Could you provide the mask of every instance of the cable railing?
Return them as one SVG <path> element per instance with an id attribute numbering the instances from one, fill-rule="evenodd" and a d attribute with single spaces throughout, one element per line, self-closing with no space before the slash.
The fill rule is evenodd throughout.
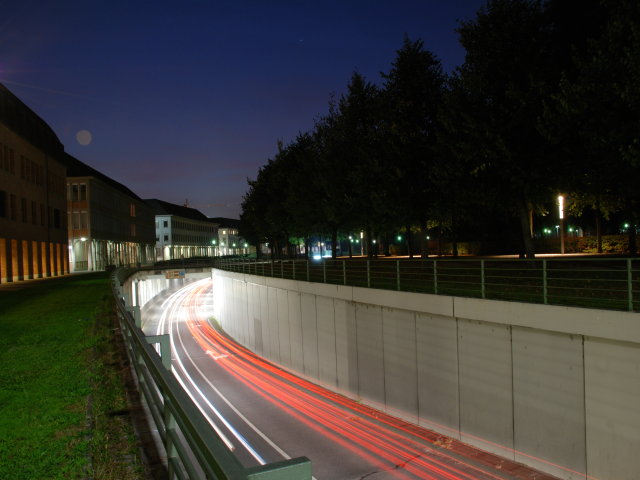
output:
<path id="1" fill-rule="evenodd" d="M 128 355 L 133 367 L 139 390 L 146 401 L 150 415 L 158 431 L 167 455 L 169 479 L 254 480 L 311 480 L 311 463 L 306 456 L 252 467 L 244 467 L 216 432 L 176 379 L 171 371 L 171 357 L 169 335 L 145 336 L 140 327 L 140 308 L 129 306 L 128 295 L 123 290 L 122 284 L 132 270 L 118 269 L 112 275 L 112 285 L 118 316 Z M 159 353 L 151 344 L 160 344 Z"/>
<path id="2" fill-rule="evenodd" d="M 474 258 L 466 259 L 376 259 L 262 260 L 237 258 L 217 259 L 214 266 L 229 271 L 294 280 L 412 292 L 544 304 L 632 311 L 640 311 L 640 259 L 633 258 L 587 257 L 579 258 L 507 259 Z"/>

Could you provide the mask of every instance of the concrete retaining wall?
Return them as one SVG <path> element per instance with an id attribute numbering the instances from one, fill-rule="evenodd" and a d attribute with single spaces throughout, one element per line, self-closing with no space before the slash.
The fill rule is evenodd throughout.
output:
<path id="1" fill-rule="evenodd" d="M 130 306 L 138 306 L 142 308 L 145 304 L 158 294 L 167 289 L 173 289 L 181 287 L 190 282 L 210 277 L 212 272 L 208 269 L 204 271 L 201 269 L 194 269 L 186 270 L 183 278 L 166 278 L 165 273 L 158 273 L 150 271 L 140 271 L 135 273 L 124 282 L 123 291 L 131 298 Z"/>
<path id="2" fill-rule="evenodd" d="M 640 314 L 417 294 L 283 280 L 213 270 L 215 315 L 225 330 L 239 342 L 271 360 L 328 387 L 400 417 L 566 479 L 637 479 L 640 471 L 640 357 Z"/>

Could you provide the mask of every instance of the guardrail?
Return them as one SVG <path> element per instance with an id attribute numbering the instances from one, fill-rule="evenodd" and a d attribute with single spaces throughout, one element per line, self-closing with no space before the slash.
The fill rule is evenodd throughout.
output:
<path id="1" fill-rule="evenodd" d="M 244 467 L 227 447 L 171 373 L 171 354 L 167 335 L 147 337 L 140 328 L 140 307 L 128 307 L 122 285 L 129 271 L 117 270 L 112 275 L 113 292 L 116 299 L 116 308 L 128 355 L 134 370 L 140 392 L 144 397 L 167 454 L 169 479 L 262 480 L 311 480 L 311 463 L 306 457 L 302 457 L 249 468 Z M 151 343 L 160 343 L 160 354 L 152 347 Z"/>
<path id="2" fill-rule="evenodd" d="M 597 258 L 514 259 L 343 259 L 258 261 L 254 259 L 219 259 L 214 263 L 217 268 L 230 271 L 296 280 L 404 291 L 490 299 L 617 310 L 640 311 L 640 260 L 635 258 Z"/>

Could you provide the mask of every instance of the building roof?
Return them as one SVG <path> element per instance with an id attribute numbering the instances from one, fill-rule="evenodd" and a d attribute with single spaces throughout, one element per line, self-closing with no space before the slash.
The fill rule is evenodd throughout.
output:
<path id="1" fill-rule="evenodd" d="M 66 153 L 65 152 L 63 161 L 67 167 L 67 178 L 80 177 L 93 177 L 102 181 L 113 188 L 123 193 L 128 196 L 140 201 L 143 201 L 135 193 L 125 186 L 105 175 L 74 157 Z"/>
<path id="2" fill-rule="evenodd" d="M 17 134 L 41 150 L 46 154 L 55 158 L 61 159 L 64 149 L 63 145 L 48 124 L 20 100 L 9 90 L 5 86 L 0 83 L 0 121 Z"/>
<path id="3" fill-rule="evenodd" d="M 208 220 L 219 225 L 219 228 L 227 228 L 240 229 L 240 220 L 222 217 L 213 217 Z"/>
<path id="4" fill-rule="evenodd" d="M 153 209 L 156 215 L 171 215 L 201 221 L 208 221 L 207 217 L 199 211 L 195 209 L 170 203 L 157 199 L 145 199 L 144 201 Z"/>

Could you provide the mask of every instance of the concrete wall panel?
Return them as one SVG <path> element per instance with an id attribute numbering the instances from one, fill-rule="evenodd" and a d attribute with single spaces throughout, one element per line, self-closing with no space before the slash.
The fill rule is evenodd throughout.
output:
<path id="1" fill-rule="evenodd" d="M 242 339 L 241 344 L 247 344 L 248 340 L 249 321 L 247 313 L 247 301 L 246 303 L 248 286 L 246 282 L 240 281 L 242 282 L 238 282 L 238 299 L 241 300 L 237 307 L 236 313 L 238 321 L 236 329 L 240 338 Z"/>
<path id="2" fill-rule="evenodd" d="M 528 327 L 541 330 L 572 334 L 578 334 L 593 337 L 640 343 L 640 331 L 638 327 L 638 312 L 614 311 L 584 308 L 577 308 L 539 304 L 535 304 L 457 297 L 453 297 L 455 314 L 459 318 L 471 318 L 483 321 Z"/>
<path id="3" fill-rule="evenodd" d="M 530 456 L 540 458 L 578 472 L 586 471 L 583 363 L 582 337 L 518 327 L 512 327 L 514 414 L 514 442 L 517 461 L 532 460 L 521 456 L 518 452 L 526 452 Z M 585 478 L 582 474 L 569 478 Z M 557 470 L 556 474 L 561 475 L 563 471 Z"/>
<path id="4" fill-rule="evenodd" d="M 513 458 L 565 479 L 585 478 L 586 473 L 594 478 L 635 479 L 640 468 L 640 401 L 640 332 L 637 313 L 607 311 L 394 292 L 273 279 L 215 271 L 216 296 L 224 295 L 224 301 L 214 303 L 223 324 L 248 322 L 249 347 L 261 354 L 269 318 L 277 317 L 278 355 L 283 355 L 284 327 L 288 328 L 290 368 L 326 384 L 334 367 L 337 389 L 378 408 L 399 408 L 412 411 L 412 398 L 416 398 L 420 424 L 507 457 Z M 233 277 L 249 283 L 248 287 L 232 287 Z M 267 286 L 287 293 L 276 292 L 274 308 Z M 246 302 L 246 317 L 242 309 L 232 309 L 230 305 Z M 415 317 L 415 339 L 408 334 Z M 415 392 L 408 377 L 417 376 Z"/>
<path id="5" fill-rule="evenodd" d="M 585 395 L 587 426 L 586 430 L 588 466 L 588 475 L 599 479 L 634 480 L 639 478 L 640 462 L 640 345 L 614 341 L 586 338 L 584 343 L 585 363 Z"/>
<path id="6" fill-rule="evenodd" d="M 302 336 L 303 360 L 304 368 L 302 372 L 317 379 L 319 374 L 318 357 L 318 343 L 316 313 L 316 296 L 304 292 L 301 296 L 301 314 Z"/>
<path id="7" fill-rule="evenodd" d="M 460 403 L 460 427 L 462 440 L 503 456 L 513 458 L 513 412 L 510 326 L 458 319 Z"/>
<path id="8" fill-rule="evenodd" d="M 358 369 L 357 346 L 357 339 L 355 313 L 355 304 L 342 300 L 334 300 L 336 340 L 337 375 L 338 389 L 353 396 L 358 396 Z"/>
<path id="9" fill-rule="evenodd" d="M 353 302 L 382 306 L 399 309 L 437 314 L 445 316 L 453 316 L 453 297 L 425 294 L 416 295 L 416 293 L 388 290 L 381 290 L 357 287 L 353 287 Z"/>
<path id="10" fill-rule="evenodd" d="M 290 333 L 291 368 L 298 372 L 304 372 L 303 340 L 302 329 L 301 300 L 301 294 L 294 291 L 288 291 L 287 294 L 288 310 L 288 314 Z"/>
<path id="11" fill-rule="evenodd" d="M 357 347 L 358 357 L 358 373 L 359 395 L 363 400 L 384 409 L 385 396 L 384 391 L 384 371 L 382 325 L 382 307 L 360 304 L 356 304 Z"/>
<path id="12" fill-rule="evenodd" d="M 256 333 L 255 326 L 256 318 L 259 319 L 260 311 L 260 300 L 259 287 L 254 284 L 248 284 L 247 293 L 248 291 L 247 307 L 248 323 L 249 321 L 248 330 L 248 342 L 246 346 L 251 349 L 256 349 Z"/>
<path id="13" fill-rule="evenodd" d="M 416 334 L 415 313 L 411 311 L 383 308 L 382 313 L 385 399 L 386 409 L 389 413 L 408 420 L 414 423 L 418 423 L 418 387 L 416 349 Z"/>
<path id="14" fill-rule="evenodd" d="M 458 363 L 457 340 L 457 324 L 449 318 L 420 313 L 416 315 L 416 331 L 419 409 L 419 424 L 459 439 Z"/>
<path id="15" fill-rule="evenodd" d="M 288 298 L 287 291 L 282 289 L 277 289 L 278 333 L 279 354 L 280 362 L 283 366 L 291 367 L 291 346 L 289 320 L 288 303 Z"/>
<path id="16" fill-rule="evenodd" d="M 266 330 L 267 346 L 266 350 L 268 359 L 277 363 L 280 363 L 279 332 L 278 308 L 277 295 L 277 289 L 272 287 L 267 287 L 268 321 Z M 265 332 L 264 327 L 262 332 Z"/>
<path id="17" fill-rule="evenodd" d="M 268 358 L 269 354 L 269 326 L 268 322 L 269 314 L 268 291 L 266 287 L 262 286 L 258 286 L 259 298 L 259 318 L 260 327 L 259 331 L 261 348 L 260 354 Z M 258 332 L 256 329 L 256 339 L 258 336 Z"/>
<path id="18" fill-rule="evenodd" d="M 336 343 L 334 303 L 333 299 L 325 297 L 316 297 L 317 338 L 318 342 L 319 380 L 325 384 L 329 385 L 335 389 L 337 386 Z"/>

